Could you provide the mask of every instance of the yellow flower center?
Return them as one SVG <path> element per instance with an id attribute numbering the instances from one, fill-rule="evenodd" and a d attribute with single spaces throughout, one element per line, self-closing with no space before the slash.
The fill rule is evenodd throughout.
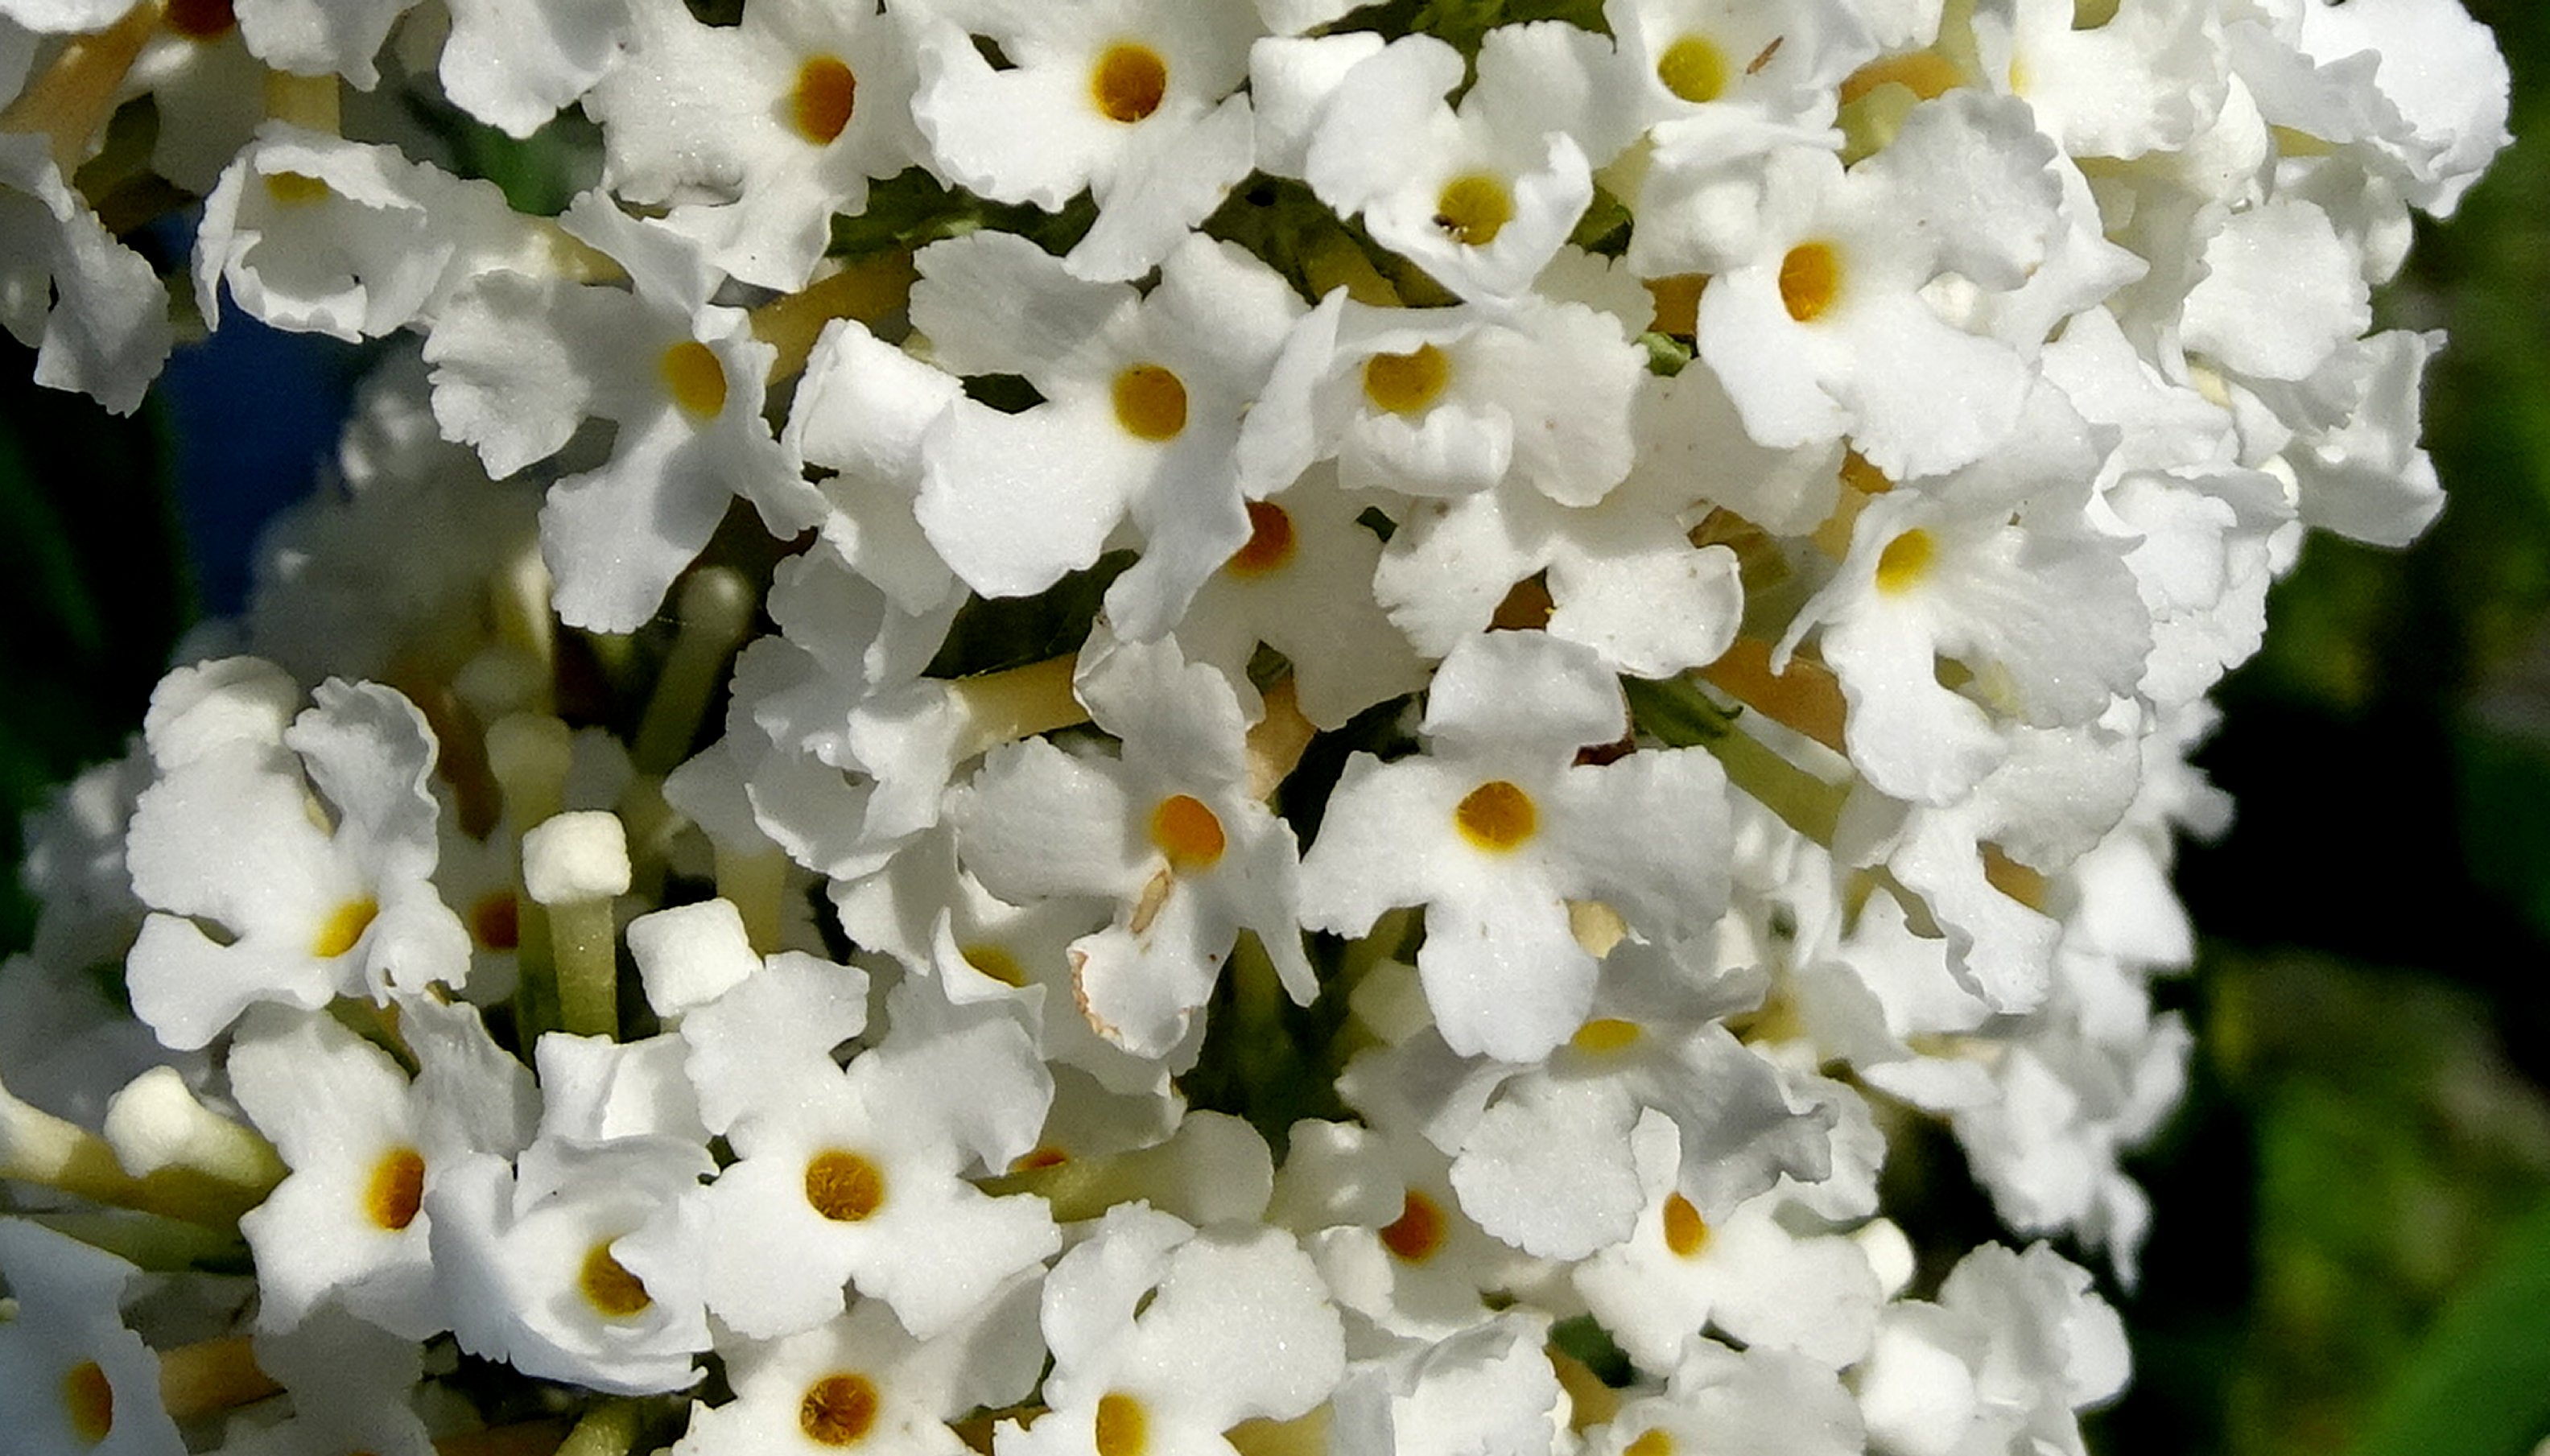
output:
<path id="1" fill-rule="evenodd" d="M 1226 848 L 1226 835 L 1219 819 L 1209 807 L 1191 796 L 1182 794 L 1165 797 L 1152 812 L 1148 825 L 1150 841 L 1168 861 L 1172 870 L 1182 873 L 1207 870 L 1217 863 Z"/>
<path id="2" fill-rule="evenodd" d="M 1680 1258 L 1691 1259 L 1701 1253 L 1710 1237 L 1709 1227 L 1696 1209 L 1681 1193 L 1677 1192 L 1668 1196 L 1662 1211 L 1663 1235 L 1668 1249 Z"/>
<path id="3" fill-rule="evenodd" d="M 367 896 L 343 902 L 323 921 L 311 943 L 311 954 L 318 959 L 332 959 L 352 949 L 378 915 L 377 902 Z"/>
<path id="4" fill-rule="evenodd" d="M 1447 356 L 1436 346 L 1428 342 L 1408 353 L 1377 353 L 1367 360 L 1362 374 L 1365 397 L 1377 408 L 1404 416 L 1415 416 L 1430 408 L 1443 391 L 1449 379 L 1450 365 Z"/>
<path id="5" fill-rule="evenodd" d="M 1713 42 L 1699 35 L 1685 35 L 1673 43 L 1658 59 L 1656 71 L 1659 82 L 1678 99 L 1697 104 L 1715 101 L 1722 94 L 1729 75 L 1725 56 Z"/>
<path id="6" fill-rule="evenodd" d="M 1671 1435 L 1662 1428 L 1650 1428 L 1631 1441 L 1623 1450 L 1622 1456 L 1672 1456 L 1675 1447 Z"/>
<path id="7" fill-rule="evenodd" d="M 961 947 L 959 952 L 966 963 L 985 976 L 1014 988 L 1023 987 L 1028 983 L 1027 972 L 1018 959 L 1005 948 L 997 944 L 985 942 Z"/>
<path id="8" fill-rule="evenodd" d="M 70 1426 L 77 1437 L 91 1446 L 102 1443 L 113 1430 L 114 1399 L 110 1382 L 100 1366 L 94 1361 L 87 1361 L 71 1369 L 63 1379 L 62 1394 Z"/>
<path id="9" fill-rule="evenodd" d="M 1488 246 L 1515 215 L 1515 202 L 1505 183 L 1494 177 L 1475 173 L 1461 176 L 1448 182 L 1438 197 L 1433 223 L 1455 242 L 1470 246 Z"/>
<path id="10" fill-rule="evenodd" d="M 1536 829 L 1537 814 L 1532 800 L 1519 787 L 1506 780 L 1493 780 L 1478 786 L 1463 798 L 1455 810 L 1455 824 L 1465 839 L 1478 848 L 1498 852 L 1513 851 L 1530 838 Z"/>
<path id="11" fill-rule="evenodd" d="M 1295 555 L 1298 544 L 1296 529 L 1289 513 L 1271 503 L 1252 501 L 1245 506 L 1251 529 L 1250 538 L 1226 561 L 1225 569 L 1238 577 L 1255 577 L 1273 573 L 1288 564 Z"/>
<path id="12" fill-rule="evenodd" d="M 263 174 L 263 184 L 270 199 L 278 205 L 286 207 L 301 207 L 317 203 L 330 196 L 330 187 L 322 179 L 299 172 L 281 171 Z"/>
<path id="13" fill-rule="evenodd" d="M 810 1440 L 825 1446 L 849 1446 L 862 1440 L 874 1425 L 879 1404 L 876 1388 L 864 1375 L 845 1372 L 831 1374 L 809 1387 L 801 1401 L 799 1416 L 801 1430 Z"/>
<path id="14" fill-rule="evenodd" d="M 1863 494 L 1872 496 L 1887 493 L 1893 489 L 1894 483 L 1855 449 L 1847 449 L 1838 475 L 1842 483 Z"/>
<path id="15" fill-rule="evenodd" d="M 420 1212 L 426 1166 L 421 1154 L 412 1147 L 400 1146 L 383 1153 L 367 1181 L 363 1202 L 364 1213 L 373 1226 L 394 1233 L 408 1228 Z"/>
<path id="16" fill-rule="evenodd" d="M 809 1160 L 804 1177 L 805 1194 L 810 1205 L 828 1220 L 849 1222 L 864 1220 L 879 1210 L 887 1197 L 883 1172 L 859 1154 L 837 1149 L 826 1149 Z"/>
<path id="17" fill-rule="evenodd" d="M 1138 1400 L 1123 1393 L 1111 1391 L 1100 1399 L 1095 1416 L 1094 1443 L 1097 1456 L 1143 1456 L 1147 1448 L 1148 1412 Z"/>
<path id="18" fill-rule="evenodd" d="M 1654 312 L 1651 326 L 1655 332 L 1687 339 L 1696 336 L 1697 309 L 1710 277 L 1701 273 L 1684 273 L 1647 280 L 1645 286 L 1653 298 Z"/>
<path id="19" fill-rule="evenodd" d="M 1927 575 L 1936 555 L 1936 539 L 1927 532 L 1916 528 L 1900 534 L 1887 544 L 1880 554 L 1875 573 L 1876 584 L 1881 593 L 1899 595 L 1918 585 Z"/>
<path id="20" fill-rule="evenodd" d="M 1091 94 L 1099 113 L 1118 123 L 1130 124 L 1144 120 L 1158 109 L 1164 99 L 1167 77 L 1166 63 L 1156 51 L 1136 43 L 1116 43 L 1101 54 L 1091 73 Z"/>
<path id="21" fill-rule="evenodd" d="M 653 1303 L 644 1283 L 619 1262 L 610 1251 L 609 1240 L 595 1243 L 585 1256 L 579 1277 L 579 1289 L 589 1304 L 606 1318 L 627 1318 L 641 1312 Z"/>
<path id="22" fill-rule="evenodd" d="M 1380 1230 L 1379 1236 L 1383 1245 L 1393 1256 L 1410 1263 L 1423 1263 L 1444 1244 L 1447 1228 L 1443 1213 L 1429 1198 L 1414 1189 L 1406 1193 L 1401 1216 Z"/>
<path id="23" fill-rule="evenodd" d="M 1841 278 L 1839 258 L 1830 244 L 1816 241 L 1793 247 L 1782 260 L 1778 284 L 1783 303 L 1792 320 L 1803 323 L 1813 322 L 1831 308 L 1839 293 Z"/>
<path id="24" fill-rule="evenodd" d="M 855 111 L 856 77 L 845 63 L 833 55 L 820 55 L 807 59 L 800 67 L 791 99 L 790 121 L 797 133 L 818 146 L 829 145 L 844 131 Z"/>
<path id="25" fill-rule="evenodd" d="M 1188 412 L 1187 394 L 1179 377 L 1167 368 L 1148 363 L 1130 366 L 1119 373 L 1113 384 L 1112 397 L 1115 414 L 1122 428 L 1137 438 L 1157 442 L 1176 438 L 1185 429 Z"/>
<path id="26" fill-rule="evenodd" d="M 1614 1018 L 1599 1018 L 1586 1021 L 1571 1037 L 1571 1045 L 1581 1051 L 1600 1054 L 1621 1050 L 1637 1042 L 1643 1035 L 1642 1027 L 1635 1021 Z"/>
<path id="27" fill-rule="evenodd" d="M 712 419 L 723 412 L 728 398 L 728 382 L 723 366 L 709 346 L 696 340 L 683 340 L 668 347 L 661 355 L 658 366 L 663 386 L 677 406 L 696 420 Z"/>

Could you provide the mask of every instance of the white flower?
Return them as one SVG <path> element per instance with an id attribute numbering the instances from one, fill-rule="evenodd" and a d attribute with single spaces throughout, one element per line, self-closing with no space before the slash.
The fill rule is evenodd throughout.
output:
<path id="1" fill-rule="evenodd" d="M 1093 279 L 1132 279 L 1161 262 L 1250 169 L 1252 128 L 1248 98 L 1231 94 L 1245 77 L 1249 42 L 1260 33 L 1258 18 L 1245 7 L 1172 0 L 1108 0 L 1069 6 L 1022 5 L 1010 0 L 936 0 L 919 40 L 925 81 L 912 109 L 944 172 L 982 196 L 1057 210 L 1086 187 L 1098 202 L 1099 220 L 1066 258 L 1074 274 Z M 997 70 L 974 47 L 976 34 L 994 42 L 1009 64 Z"/>
<path id="2" fill-rule="evenodd" d="M 197 236 L 194 271 L 197 303 L 208 322 L 218 322 L 225 284 L 237 306 L 271 326 L 351 340 L 381 337 L 409 325 L 436 321 L 469 279 L 494 268 L 536 269 L 547 260 L 548 247 L 527 221 L 512 213 L 493 183 L 459 178 L 384 146 L 364 146 L 272 121 L 220 172 Z"/>
<path id="3" fill-rule="evenodd" d="M 1210 995 L 1238 932 L 1253 929 L 1295 1001 L 1308 1004 L 1318 986 L 1299 940 L 1295 883 L 1298 852 L 1290 829 L 1248 793 L 1241 706 L 1218 672 L 1186 661 L 1173 644 L 1092 643 L 1074 682 L 1097 724 L 1125 741 L 1121 758 L 1074 756 L 1041 739 L 994 751 L 971 786 L 950 804 L 960 858 L 993 893 L 1021 902 L 1054 896 L 1102 897 L 1117 903 L 1114 924 L 1071 945 L 1075 1001 L 1098 1034 L 1141 1056 L 1161 1056 L 1180 1041 Z"/>
<path id="4" fill-rule="evenodd" d="M 1443 42 L 1422 34 L 1399 39 L 1349 71 L 1325 100 L 1302 172 L 1322 200 L 1343 215 L 1359 216 L 1378 242 L 1406 255 L 1452 292 L 1473 302 L 1499 304 L 1523 294 L 1556 253 L 1593 196 L 1589 153 L 1607 156 L 1628 138 L 1626 112 L 1614 113 L 1592 83 L 1606 47 L 1601 37 L 1554 23 L 1492 31 L 1479 57 L 1479 77 L 1456 109 L 1442 98 L 1467 76 L 1462 56 Z"/>
<path id="5" fill-rule="evenodd" d="M 1125 284 L 1084 282 L 1024 239 L 984 231 L 923 250 L 912 314 L 943 364 L 960 374 L 1022 374 L 1045 401 L 1015 416 L 963 399 L 937 418 L 925 439 L 917 519 L 956 574 L 984 596 L 1027 596 L 1091 563 L 1128 519 L 1143 542 L 1142 556 L 1109 590 L 1110 619 L 1129 637 L 1153 639 L 1173 626 L 1200 585 L 1249 538 L 1235 450 L 1241 426 L 1301 306 L 1279 275 L 1238 248 L 1191 237 L 1163 263 L 1158 287 L 1141 296 Z"/>
<path id="6" fill-rule="evenodd" d="M 1112 1209 L 1091 1237 L 1060 1259 L 1045 1283 L 1042 1325 L 1056 1363 L 1043 1388 L 1049 1410 L 1029 1427 L 1005 1420 L 996 1430 L 998 1456 L 1110 1456 L 1139 1450 L 1229 1452 L 1224 1431 L 1247 1418 L 1287 1419 L 1309 1410 L 1333 1389 L 1343 1368 L 1343 1332 L 1308 1257 L 1281 1230 L 1225 1226 L 1200 1230 L 1141 1203 Z M 1228 1317 L 1237 1307 L 1249 1311 L 1244 1320 Z"/>
<path id="7" fill-rule="evenodd" d="M 2004 346 L 1944 320 L 1922 290 L 1950 269 L 1987 289 L 2014 289 L 2042 257 L 2061 195 L 2050 145 L 2036 134 L 2023 107 L 1959 91 L 1915 109 L 1889 148 L 1843 172 L 1837 160 L 1809 152 L 1821 179 L 1790 190 L 1767 214 L 1759 254 L 1714 278 L 1699 300 L 1698 353 L 1727 387 L 1755 440 L 1774 447 L 1825 441 L 1844 436 L 1878 468 L 1893 476 L 1937 474 L 1970 463 L 2015 429 L 2030 380 L 2023 363 Z"/>
<path id="8" fill-rule="evenodd" d="M 629 0 L 552 0 L 534 8 L 499 0 L 445 0 L 451 23 L 437 68 L 445 96 L 475 118 L 519 138 L 529 136 L 610 71 L 622 58 L 631 10 Z"/>
<path id="9" fill-rule="evenodd" d="M 1435 751 L 1385 765 L 1366 753 L 1351 758 L 1302 867 L 1303 920 L 1314 927 L 1360 935 L 1392 906 L 1426 906 L 1426 935 L 1417 961 L 1434 1017 L 1453 1050 L 1517 1061 L 1535 1059 L 1573 1034 L 1591 1005 L 1595 960 L 1569 931 L 1568 900 L 1603 900 L 1640 931 L 1675 940 L 1715 921 L 1726 903 L 1724 775 L 1703 750 L 1648 751 L 1601 765 L 1574 763 L 1578 749 L 1617 740 L 1627 727 L 1618 687 L 1590 651 L 1534 631 L 1474 636 L 1455 648 L 1436 673 L 1422 727 Z"/>
<path id="10" fill-rule="evenodd" d="M 147 260 L 110 236 L 83 200 L 67 185 L 41 136 L 0 135 L 0 217 L 10 241 L 0 251 L 0 325 L 21 342 L 37 347 L 36 383 L 90 394 L 114 413 L 131 414 L 166 359 L 172 340 L 163 292 Z"/>
<path id="11" fill-rule="evenodd" d="M 301 75 L 341 74 L 360 89 L 369 90 L 379 81 L 374 60 L 395 21 L 418 0 L 234 0 L 239 21 L 250 50 L 275 69 Z"/>
<path id="12" fill-rule="evenodd" d="M 824 251 L 833 215 L 863 211 L 870 179 L 892 176 L 920 158 L 923 144 L 912 119 L 913 61 L 902 21 L 869 5 L 843 6 L 805 0 L 758 0 L 732 26 L 702 26 L 679 0 L 632 0 L 633 19 L 615 62 L 584 103 L 605 132 L 607 187 L 626 202 L 667 206 L 666 227 L 699 243 L 707 259 L 737 279 L 782 291 L 804 286 Z"/>
<path id="13" fill-rule="evenodd" d="M 2022 1255 L 1993 1244 L 1965 1256 L 1943 1284 L 1936 1304 L 1905 1301 L 1887 1310 L 1874 1352 L 1861 1371 L 1857 1395 L 1873 1450 L 1889 1456 L 1948 1456 L 1954 1452 L 2003 1449 L 2021 1441 L 2036 1451 L 2077 1454 L 2084 1450 L 2074 1410 L 2113 1396 L 2124 1380 L 2128 1354 L 2115 1313 L 2091 1291 L 2089 1275 L 2039 1243 Z"/>
<path id="14" fill-rule="evenodd" d="M 1871 500 L 1857 517 L 1848 552 L 1831 581 L 1797 613 L 1775 655 L 1776 667 L 1818 623 L 1821 656 L 1834 669 L 1851 704 L 1843 734 L 1854 763 L 1873 786 L 1890 795 L 1933 805 L 1953 804 L 2008 754 L 1996 721 L 2012 720 L 2041 728 L 2080 726 L 2100 717 L 2114 696 L 2133 691 L 2149 649 L 2149 626 L 2119 541 L 2093 531 L 2082 514 L 2103 442 L 2056 391 L 2040 387 L 2031 397 L 2023 428 L 2006 448 L 1953 476 L 1895 488 Z M 1959 662 L 1973 685 L 1971 697 L 1941 684 L 1936 663 Z"/>
<path id="15" fill-rule="evenodd" d="M 412 1085 L 389 1056 L 325 1015 L 261 1007 L 244 1021 L 228 1063 L 235 1098 L 294 1171 L 241 1223 L 258 1262 L 261 1328 L 289 1332 L 329 1300 L 391 1332 L 418 1340 L 447 1327 L 455 1316 L 428 1246 L 433 1220 L 426 1200 L 466 1157 L 483 1152 L 510 1154 L 529 1138 L 530 1075 L 488 1041 L 473 1013 L 413 1002 L 404 1005 L 426 1074 Z"/>
<path id="16" fill-rule="evenodd" d="M 516 1168 L 494 1154 L 469 1154 L 454 1161 L 428 1192 L 434 1267 L 449 1288 L 452 1328 L 462 1348 L 483 1358 L 504 1360 L 526 1374 L 622 1394 L 647 1394 L 688 1388 L 700 1377 L 693 1357 L 710 1347 L 700 1227 L 685 1197 L 714 1166 L 704 1146 L 676 1138 L 642 1134 L 598 1141 L 542 1138 L 524 1150 Z"/>
<path id="17" fill-rule="evenodd" d="M 127 967 L 137 1013 L 173 1047 L 201 1047 L 252 1003 L 271 1000 L 313 1011 L 341 994 L 387 1003 L 390 993 L 466 980 L 468 934 L 433 889 L 439 809 L 426 784 L 435 762 L 435 743 L 418 710 L 389 688 L 330 680 L 286 728 L 278 711 L 298 696 L 278 669 L 253 659 L 230 659 L 174 673 L 154 696 L 150 744 L 162 774 L 137 805 L 128 852 L 137 894 L 152 910 Z"/>
<path id="18" fill-rule="evenodd" d="M 769 1343 L 742 1342 L 724 1352 L 735 1400 L 714 1407 L 697 1405 L 672 1456 L 741 1456 L 766 1451 L 856 1447 L 922 1456 L 958 1456 L 968 1448 L 948 1423 L 976 1407 L 1001 1407 L 1019 1401 L 1033 1387 L 1044 1352 L 1033 1322 L 1038 1281 L 1031 1274 L 1015 1280 L 958 1324 L 926 1341 L 913 1338 L 879 1301 L 861 1301 L 828 1324 Z"/>
<path id="19" fill-rule="evenodd" d="M 541 519 L 542 550 L 558 583 L 555 606 L 563 622 L 597 631 L 630 631 L 652 616 L 670 585 L 706 543 L 737 494 L 752 502 L 774 534 L 788 537 L 821 522 L 825 506 L 762 420 L 763 399 L 776 350 L 753 338 L 743 313 L 707 302 L 717 280 L 695 246 L 659 226 L 632 219 L 600 193 L 587 193 L 570 208 L 563 226 L 630 269 L 634 292 L 502 271 L 481 274 L 454 297 L 426 345 L 434 368 L 435 412 L 448 435 L 476 446 L 491 475 L 501 477 L 559 452 L 589 415 L 619 425 L 609 461 L 555 485 Z"/>
<path id="20" fill-rule="evenodd" d="M 1051 1087 L 1020 1026 L 1003 1015 L 935 1029 L 921 1016 L 898 1017 L 895 1033 L 840 1071 L 791 1061 L 776 1067 L 736 1064 L 740 1115 L 728 1134 L 738 1157 L 700 1198 L 709 1306 L 726 1324 L 752 1338 L 771 1338 L 815 1327 L 843 1311 L 845 1283 L 891 1307 L 906 1328 L 925 1340 L 949 1327 L 1014 1274 L 1054 1252 L 1059 1240 L 1045 1204 L 1030 1195 L 988 1196 L 962 1176 L 971 1163 L 1002 1168 L 1032 1145 Z"/>
<path id="21" fill-rule="evenodd" d="M 1831 1372 L 1808 1359 L 1779 1350 L 1748 1348 L 1741 1353 L 1702 1340 L 1671 1371 L 1664 1393 L 1629 1399 L 1586 1448 L 1590 1456 L 1625 1456 L 1662 1449 L 1678 1456 L 1856 1456 L 1865 1449 L 1863 1432 L 1849 1393 Z"/>
<path id="22" fill-rule="evenodd" d="M 186 1449 L 159 1397 L 159 1358 L 124 1322 L 120 1309 L 141 1271 L 126 1261 L 22 1217 L 0 1218 L 0 1277 L 16 1300 L 15 1317 L 0 1323 L 0 1413 L 15 1449 L 29 1456 L 177 1456 Z"/>

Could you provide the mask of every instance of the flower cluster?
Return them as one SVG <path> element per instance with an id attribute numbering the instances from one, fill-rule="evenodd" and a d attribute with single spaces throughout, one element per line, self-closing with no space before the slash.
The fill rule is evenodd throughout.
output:
<path id="1" fill-rule="evenodd" d="M 2453 0 L 0 0 L 0 321 L 38 347 L 38 379 L 133 409 L 171 344 L 170 294 L 113 229 L 193 196 L 192 309 L 384 345 L 324 492 L 272 528 L 248 613 L 193 639 L 129 755 L 72 785 L 37 832 L 38 946 L 0 971 L 0 1428 L 35 1453 L 813 1452 L 1953 1455 L 2080 1451 L 2078 1415 L 2126 1380 L 2118 1319 L 2054 1247 L 1946 1249 L 1881 1205 L 1879 1171 L 1912 1128 L 1943 1126 L 2010 1228 L 2099 1255 L 2128 1284 L 2148 1211 L 2118 1163 L 2177 1101 L 2188 1036 L 2148 988 L 2192 953 L 2167 878 L 2172 839 L 2227 813 L 2185 758 L 2307 529 L 2403 543 L 2441 504 L 2415 426 L 2430 334 L 2368 331 L 2417 211 L 2446 214 L 2504 139 L 2504 66 Z M 586 182 L 550 216 L 456 168 L 507 137 Z"/>

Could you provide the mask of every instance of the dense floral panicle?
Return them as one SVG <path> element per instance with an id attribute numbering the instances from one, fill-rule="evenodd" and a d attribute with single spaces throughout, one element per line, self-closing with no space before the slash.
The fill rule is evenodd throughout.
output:
<path id="1" fill-rule="evenodd" d="M 2228 806 L 2189 765 L 2216 680 L 2260 646 L 2267 589 L 2314 530 L 2397 546 L 2441 508 L 2417 414 L 2438 334 L 2371 329 L 2420 213 L 2448 214 L 2505 138 L 2505 66 L 2454 0 L 1592 0 L 1573 6 L 1281 0 L 0 0 L 0 325 L 37 348 L 37 379 L 133 410 L 175 333 L 152 249 L 121 243 L 154 207 L 202 195 L 188 274 L 199 312 L 381 343 L 320 499 L 268 532 L 244 619 L 196 634 L 125 758 L 76 783 L 35 829 L 36 950 L 0 967 L 0 1164 L 7 1199 L 171 1270 L 126 1320 L 135 1267 L 21 1219 L 0 1220 L 0 1429 L 31 1450 L 175 1456 L 151 1349 L 192 1433 L 242 1456 L 409 1456 L 531 1410 L 696 1456 L 859 1450 L 1138 1456 L 1323 1449 L 1341 1456 L 2072 1453 L 2126 1372 L 2117 1317 L 2062 1256 L 1985 1245 L 1912 1298 L 1918 1212 L 1887 1156 L 1916 1122 L 1943 1128 L 2005 1226 L 2099 1253 L 2129 1286 L 2151 1209 L 2124 1166 L 2181 1098 L 2191 1036 L 2152 992 L 2197 943 L 2167 881 L 2175 834 L 2218 832 Z"/>

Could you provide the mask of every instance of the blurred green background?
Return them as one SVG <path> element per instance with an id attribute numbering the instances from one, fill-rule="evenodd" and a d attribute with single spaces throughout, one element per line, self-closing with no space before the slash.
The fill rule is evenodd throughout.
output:
<path id="1" fill-rule="evenodd" d="M 2453 342 L 2427 375 L 2426 433 L 2452 502 L 2435 530 L 2402 553 L 2317 537 L 2273 601 L 2266 650 L 2219 694 L 2226 722 L 2199 760 L 2239 805 L 2236 825 L 2215 843 L 2186 847 L 2180 883 L 2207 937 L 2199 971 L 2161 988 L 2200 1033 L 2190 1105 L 2134 1166 L 2156 1202 L 2140 1286 L 2110 1290 L 2138 1346 L 2136 1384 L 2090 1431 L 2101 1451 L 2371 1456 L 2527 1456 L 2550 1437 L 2550 17 L 2519 0 L 2474 0 L 2471 9 L 2496 29 L 2515 76 L 2514 145 L 2447 225 L 2423 227 L 2407 275 L 2379 303 L 2386 326 L 2449 329 Z M 246 340 L 180 365 L 263 392 L 254 417 L 109 419 L 84 400 L 27 386 L 31 355 L 0 339 L 0 531 L 16 569 L 0 575 L 0 807 L 17 860 L 16 818 L 79 766 L 119 750 L 176 634 L 206 607 L 235 608 L 244 583 L 235 557 L 186 551 L 187 538 L 233 536 L 264 504 L 179 496 L 170 483 L 217 468 L 269 502 L 303 488 L 342 397 L 349 355 L 290 356 L 243 330 Z M 0 888 L 0 949 L 27 943 L 29 907 Z"/>

